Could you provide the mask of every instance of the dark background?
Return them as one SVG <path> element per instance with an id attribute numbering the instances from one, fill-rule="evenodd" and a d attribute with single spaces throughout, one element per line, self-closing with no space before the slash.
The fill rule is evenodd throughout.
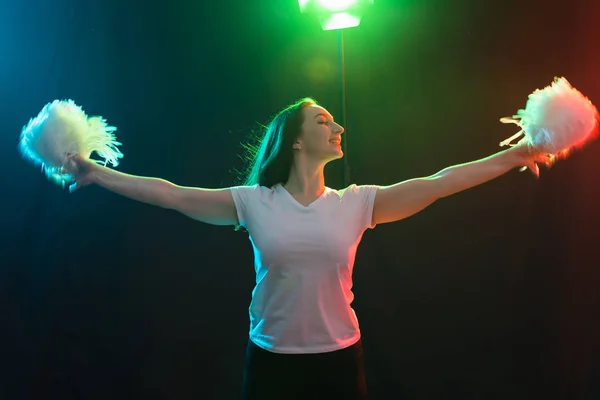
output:
<path id="1" fill-rule="evenodd" d="M 72 98 L 90 115 L 102 115 L 116 127 L 124 155 L 119 171 L 164 178 L 179 184 L 213 188 L 237 184 L 235 170 L 242 167 L 242 145 L 254 129 L 288 103 L 312 95 L 335 115 L 340 115 L 337 32 L 324 32 L 313 18 L 300 14 L 295 0 L 129 2 L 109 0 L 1 1 L 0 5 L 0 169 L 2 176 L 0 262 L 0 399 L 238 399 L 249 323 L 247 311 L 254 280 L 252 249 L 245 233 L 195 222 L 175 212 L 144 205 L 93 186 L 69 195 L 21 158 L 16 148 L 21 128 L 50 100 Z M 600 287 L 598 162 L 600 143 L 595 143 L 535 177 L 515 170 L 491 182 L 440 201 L 411 218 L 366 232 L 355 263 L 355 307 L 361 323 L 370 391 L 373 399 L 587 399 L 600 398 Z M 359 28 L 345 31 L 347 82 L 347 151 L 352 183 L 388 184 L 433 173 L 446 166 L 479 158 L 500 150 L 497 143 L 516 132 L 516 126 L 497 122 L 524 106 L 529 92 L 548 85 L 555 76 L 563 76 L 596 103 L 600 103 L 599 2 L 591 0 L 459 1 L 378 0 Z M 341 188 L 341 161 L 327 169 L 328 186 Z"/>

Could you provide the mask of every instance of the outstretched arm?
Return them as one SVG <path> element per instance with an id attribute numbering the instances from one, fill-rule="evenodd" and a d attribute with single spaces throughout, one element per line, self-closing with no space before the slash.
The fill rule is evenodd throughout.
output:
<path id="1" fill-rule="evenodd" d="M 134 200 L 161 207 L 175 210 L 199 221 L 216 225 L 234 225 L 238 224 L 236 211 L 231 192 L 228 188 L 220 189 L 205 189 L 179 186 L 162 179 L 131 175 L 101 166 L 92 161 L 75 156 L 71 167 L 74 171 L 76 182 L 71 188 L 72 191 L 89 184 L 96 184 L 111 191 Z"/>
<path id="2" fill-rule="evenodd" d="M 397 221 L 410 216 L 426 208 L 437 200 L 481 184 L 502 175 L 516 167 L 526 166 L 537 176 L 539 176 L 539 170 L 536 162 L 548 163 L 548 159 L 543 155 L 535 155 L 530 153 L 528 148 L 524 143 L 485 158 L 471 162 L 448 167 L 428 177 L 412 179 L 389 186 L 379 188 L 376 195 L 373 213 L 373 222 L 379 224 Z"/>

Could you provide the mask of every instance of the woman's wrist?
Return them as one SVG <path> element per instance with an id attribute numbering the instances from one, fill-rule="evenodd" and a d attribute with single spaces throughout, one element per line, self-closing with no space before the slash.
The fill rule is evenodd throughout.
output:
<path id="1" fill-rule="evenodd" d="M 525 165 L 525 160 L 529 155 L 529 149 L 527 144 L 523 143 L 512 147 L 504 151 L 503 153 L 505 156 L 505 161 L 509 167 L 513 168 L 517 167 L 521 167 Z"/>
<path id="2" fill-rule="evenodd" d="M 91 160 L 87 160 L 88 179 L 90 184 L 96 184 L 100 183 L 101 178 L 103 173 L 104 173 L 107 168 L 101 165 L 96 162 Z"/>

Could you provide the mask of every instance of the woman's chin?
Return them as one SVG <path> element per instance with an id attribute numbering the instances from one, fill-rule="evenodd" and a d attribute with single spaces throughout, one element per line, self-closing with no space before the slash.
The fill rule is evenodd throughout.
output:
<path id="1" fill-rule="evenodd" d="M 335 160 L 343 158 L 344 154 L 342 150 L 340 149 L 339 149 L 333 153 L 331 157 L 331 160 Z"/>

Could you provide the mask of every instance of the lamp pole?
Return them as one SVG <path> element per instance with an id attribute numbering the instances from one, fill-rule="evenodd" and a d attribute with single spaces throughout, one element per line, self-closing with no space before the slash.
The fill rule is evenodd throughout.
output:
<path id="1" fill-rule="evenodd" d="M 344 29 L 350 28 L 359 26 L 362 16 L 368 7 L 373 4 L 374 0 L 298 0 L 301 13 L 306 13 L 315 14 L 318 18 L 323 29 L 326 30 L 338 30 L 339 70 L 340 92 L 340 118 L 344 127 L 347 128 L 346 101 L 346 79 L 345 56 Z M 347 144 L 348 140 L 346 135 L 346 139 L 342 140 L 342 150 L 344 154 L 342 176 L 344 184 L 347 188 L 350 182 L 350 169 L 348 159 L 348 148 Z"/>
<path id="2" fill-rule="evenodd" d="M 344 30 L 339 28 L 338 33 L 339 63 L 340 96 L 340 111 L 341 115 L 340 118 L 345 130 L 347 127 L 346 100 L 346 81 L 345 58 Z M 345 188 L 350 184 L 350 171 L 348 159 L 348 148 L 347 144 L 348 140 L 348 136 L 346 132 L 345 138 L 342 142 L 342 150 L 344 154 L 343 161 L 343 167 L 342 176 Z"/>

